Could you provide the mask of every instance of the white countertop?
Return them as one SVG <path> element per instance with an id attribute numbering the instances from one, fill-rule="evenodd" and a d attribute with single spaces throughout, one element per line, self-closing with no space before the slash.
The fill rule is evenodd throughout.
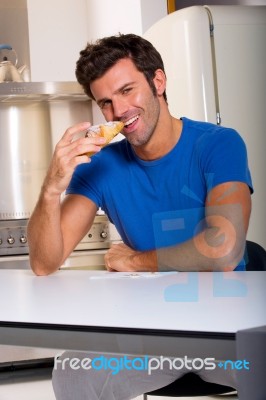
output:
<path id="1" fill-rule="evenodd" d="M 266 272 L 188 273 L 129 274 L 123 273 L 109 273 L 105 271 L 70 271 L 62 270 L 49 276 L 43 277 L 36 276 L 29 270 L 0 270 L 0 321 L 5 322 L 85 326 L 106 328 L 110 327 L 135 329 L 155 329 L 171 331 L 234 333 L 238 330 L 257 326 L 266 325 L 266 315 L 265 311 L 266 297 Z"/>

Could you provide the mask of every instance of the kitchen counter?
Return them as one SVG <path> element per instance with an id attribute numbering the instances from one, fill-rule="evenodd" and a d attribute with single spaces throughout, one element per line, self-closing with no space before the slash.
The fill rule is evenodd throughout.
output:
<path id="1" fill-rule="evenodd" d="M 45 277 L 37 277 L 30 271 L 16 270 L 0 270 L 0 301 L 7 306 L 0 308 L 0 344 L 9 345 L 99 351 L 140 354 L 151 354 L 179 356 L 186 354 L 193 357 L 209 356 L 230 358 L 235 356 L 235 336 L 237 331 L 248 328 L 266 325 L 266 316 L 264 308 L 266 297 L 265 287 L 266 281 L 266 272 L 190 273 L 179 272 L 153 274 L 149 273 L 112 273 L 104 271 L 74 271 L 62 270 Z"/>

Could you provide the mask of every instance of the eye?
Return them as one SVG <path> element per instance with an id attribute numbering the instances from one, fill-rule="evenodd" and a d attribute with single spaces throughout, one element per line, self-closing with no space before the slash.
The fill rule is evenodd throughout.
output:
<path id="1" fill-rule="evenodd" d="M 126 87 L 128 88 L 124 88 L 122 91 L 123 96 L 125 93 L 125 95 L 129 93 L 132 89 L 131 87 Z"/>
<path id="2" fill-rule="evenodd" d="M 103 100 L 99 105 L 101 109 L 104 109 L 110 106 L 112 102 L 110 101 L 112 100 Z"/>

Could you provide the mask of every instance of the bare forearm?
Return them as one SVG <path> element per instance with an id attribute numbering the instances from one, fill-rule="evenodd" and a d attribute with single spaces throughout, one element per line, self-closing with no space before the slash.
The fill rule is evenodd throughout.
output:
<path id="1" fill-rule="evenodd" d="M 248 187 L 243 184 L 232 184 L 234 190 L 231 194 L 231 196 L 228 200 L 224 193 L 231 188 L 230 183 L 218 186 L 213 190 L 209 200 L 215 205 L 209 205 L 206 209 L 206 215 L 204 223 L 205 228 L 191 239 L 179 245 L 156 250 L 158 270 L 165 270 L 174 269 L 180 271 L 224 271 L 233 270 L 242 259 L 245 247 L 246 236 L 251 207 L 250 195 Z M 143 262 L 149 253 L 143 253 Z M 221 204 L 223 200 L 224 204 Z"/>
<path id="2" fill-rule="evenodd" d="M 217 235 L 216 229 L 206 229 L 206 230 L 192 239 L 176 246 L 168 247 L 148 252 L 138 253 L 135 256 L 136 266 L 140 271 L 142 266 L 148 265 L 150 270 L 155 270 L 164 271 L 168 270 L 187 271 L 222 271 L 233 270 L 242 258 L 244 249 L 245 240 L 234 241 L 233 239 L 226 242 L 223 237 Z"/>
<path id="3" fill-rule="evenodd" d="M 28 238 L 30 259 L 30 263 L 33 270 L 37 275 L 46 275 L 55 271 L 61 264 L 63 256 L 63 241 L 60 223 L 60 195 L 52 196 L 44 191 L 42 191 L 38 202 L 28 224 Z"/>
<path id="4" fill-rule="evenodd" d="M 226 238 L 222 235 L 217 235 L 217 228 L 207 228 L 194 238 L 176 246 L 162 248 L 155 250 L 142 252 L 133 250 L 124 244 L 113 245 L 107 253 L 105 258 L 107 269 L 115 271 L 165 271 L 169 270 L 186 271 L 224 271 L 234 269 L 241 259 L 244 251 L 245 235 L 241 238 Z"/>

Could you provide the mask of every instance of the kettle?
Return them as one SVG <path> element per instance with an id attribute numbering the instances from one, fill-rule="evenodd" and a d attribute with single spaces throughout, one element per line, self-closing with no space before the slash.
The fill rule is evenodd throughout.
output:
<path id="1" fill-rule="evenodd" d="M 27 79 L 23 79 L 23 75 L 25 75 L 28 71 L 27 72 L 27 67 L 28 66 L 24 65 L 19 68 L 17 68 L 17 61 L 18 63 L 17 55 L 15 51 L 10 45 L 6 44 L 0 44 L 0 52 L 1 50 L 5 50 L 12 51 L 15 55 L 15 64 L 8 60 L 7 56 L 2 57 L 4 58 L 0 62 L 0 83 L 5 82 L 22 82 L 26 80 Z"/>

